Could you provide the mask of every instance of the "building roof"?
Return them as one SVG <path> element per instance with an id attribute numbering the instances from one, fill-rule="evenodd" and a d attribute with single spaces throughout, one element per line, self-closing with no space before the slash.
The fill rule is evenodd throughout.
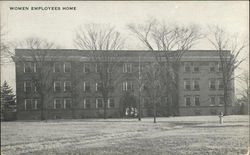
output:
<path id="1" fill-rule="evenodd" d="M 96 53 L 100 52 L 98 53 L 104 52 L 108 54 L 117 54 L 120 56 L 153 56 L 153 54 L 157 52 L 163 54 L 164 52 L 165 51 L 161 51 L 141 50 L 97 50 L 87 50 L 69 49 L 15 49 L 15 55 L 18 56 L 30 56 L 36 53 L 45 54 L 51 56 L 90 56 L 88 55 L 93 53 L 92 52 Z M 218 56 L 218 51 L 214 50 L 189 50 L 184 52 L 184 56 Z M 177 52 L 175 51 L 171 51 L 172 53 Z M 225 50 L 224 52 L 230 52 Z"/>
<path id="2" fill-rule="evenodd" d="M 36 59 L 40 57 L 40 61 L 42 57 L 43 58 L 47 61 L 90 61 L 93 55 L 93 53 L 98 54 L 103 54 L 116 57 L 117 56 L 120 58 L 119 61 L 132 62 L 137 62 L 139 59 L 139 55 L 141 61 L 147 62 L 155 61 L 154 53 L 155 55 L 155 53 L 159 54 L 163 56 L 165 52 L 163 51 L 138 50 L 115 50 L 111 51 L 97 50 L 88 50 L 68 49 L 16 49 L 15 51 L 15 55 L 13 58 L 14 62 L 23 60 L 28 61 L 34 61 L 36 56 Z M 184 52 L 182 56 L 181 61 L 220 61 L 219 52 L 215 50 L 189 50 Z M 223 52 L 230 54 L 228 50 Z M 171 51 L 173 54 L 177 52 L 175 51 Z"/>

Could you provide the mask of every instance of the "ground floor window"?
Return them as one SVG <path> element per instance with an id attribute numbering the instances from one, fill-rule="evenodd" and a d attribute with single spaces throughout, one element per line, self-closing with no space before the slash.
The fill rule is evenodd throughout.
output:
<path id="1" fill-rule="evenodd" d="M 90 109 L 90 101 L 92 100 L 88 99 L 84 99 L 84 109 Z"/>
<path id="2" fill-rule="evenodd" d="M 99 98 L 100 99 L 96 99 L 96 108 L 102 108 L 103 106 L 103 99 Z"/>
<path id="3" fill-rule="evenodd" d="M 200 106 L 200 100 L 199 96 L 195 96 L 194 98 L 195 102 L 195 106 Z"/>
<path id="4" fill-rule="evenodd" d="M 54 109 L 61 109 L 62 108 L 61 104 L 61 100 L 59 99 L 54 99 Z"/>
<path id="5" fill-rule="evenodd" d="M 26 110 L 35 110 L 40 109 L 40 100 L 38 99 L 25 99 L 24 108 Z"/>
<path id="6" fill-rule="evenodd" d="M 72 100 L 70 99 L 64 99 L 64 109 L 70 109 L 71 107 Z"/>
<path id="7" fill-rule="evenodd" d="M 114 108 L 115 106 L 114 99 L 113 98 L 109 98 L 108 101 L 108 107 L 110 108 Z"/>
<path id="8" fill-rule="evenodd" d="M 191 106 L 191 97 L 185 97 L 185 102 L 186 106 Z"/>

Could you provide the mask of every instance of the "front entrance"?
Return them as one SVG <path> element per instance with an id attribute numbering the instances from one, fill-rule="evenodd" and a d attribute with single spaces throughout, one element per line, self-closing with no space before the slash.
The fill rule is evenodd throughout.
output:
<path id="1" fill-rule="evenodd" d="M 120 103 L 120 113 L 122 117 L 137 117 L 138 112 L 137 109 L 137 103 L 136 96 L 135 96 L 132 94 L 128 92 L 125 92 L 121 98 Z"/>

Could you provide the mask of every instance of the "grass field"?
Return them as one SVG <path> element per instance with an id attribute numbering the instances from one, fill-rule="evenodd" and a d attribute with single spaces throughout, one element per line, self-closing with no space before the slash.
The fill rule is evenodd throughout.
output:
<path id="1" fill-rule="evenodd" d="M 114 154 L 123 155 L 159 155 L 170 155 L 174 154 L 179 155 L 227 155 L 247 154 L 248 143 L 249 139 L 249 129 L 248 116 L 225 116 L 223 125 L 218 123 L 218 116 L 199 116 L 195 117 L 181 117 L 157 118 L 157 122 L 155 125 L 152 118 L 143 118 L 140 123 L 135 119 L 109 119 L 105 120 L 101 119 L 60 120 L 50 120 L 46 122 L 1 122 L 1 150 L 2 154 L 11 155 L 19 154 L 32 155 L 45 155 L 54 154 L 59 155 L 64 154 L 75 155 L 116 155 Z"/>

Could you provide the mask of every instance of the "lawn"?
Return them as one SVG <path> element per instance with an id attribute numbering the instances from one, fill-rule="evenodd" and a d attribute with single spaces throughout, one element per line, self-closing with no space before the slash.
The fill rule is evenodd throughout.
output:
<path id="1" fill-rule="evenodd" d="M 143 118 L 140 123 L 135 119 L 90 119 L 68 120 L 50 120 L 46 122 L 26 122 L 22 121 L 14 122 L 1 122 L 1 150 L 2 154 L 7 155 L 23 154 L 28 155 L 45 155 L 54 154 L 59 155 L 64 154 L 75 155 L 80 155 L 84 154 L 91 155 L 129 155 L 133 154 L 138 155 L 156 155 L 160 154 L 165 155 L 170 155 L 174 154 L 181 155 L 227 155 L 247 154 L 248 143 L 249 139 L 249 129 L 248 116 L 225 116 L 223 125 L 218 123 L 218 116 L 197 116 L 195 117 L 181 117 L 157 118 L 157 123 L 153 124 L 153 118 Z"/>

